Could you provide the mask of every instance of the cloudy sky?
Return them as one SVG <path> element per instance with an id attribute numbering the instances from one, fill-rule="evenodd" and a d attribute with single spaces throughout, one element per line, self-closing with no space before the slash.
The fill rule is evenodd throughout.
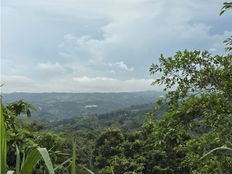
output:
<path id="1" fill-rule="evenodd" d="M 150 76 L 148 70 L 151 63 L 158 63 L 158 58 L 161 53 L 167 56 L 173 55 L 178 50 L 190 49 L 208 50 L 214 54 L 220 54 L 224 53 L 222 41 L 232 33 L 231 13 L 226 13 L 222 17 L 218 15 L 222 6 L 223 0 L 22 0 L 1 0 L 1 80 L 4 85 L 1 91 L 6 92 L 22 91 L 27 92 L 82 92 L 125 91 L 160 90 L 161 87 L 150 85 L 154 77 Z"/>

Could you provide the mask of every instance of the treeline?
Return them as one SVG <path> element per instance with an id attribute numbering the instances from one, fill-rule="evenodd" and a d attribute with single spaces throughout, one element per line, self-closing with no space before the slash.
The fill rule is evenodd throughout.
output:
<path id="1" fill-rule="evenodd" d="M 17 93 L 3 94 L 3 100 L 4 104 L 9 103 L 23 99 L 28 102 L 32 104 L 37 108 L 37 112 L 33 112 L 33 116 L 32 119 L 36 120 L 51 121 L 55 121 L 75 117 L 80 116 L 84 116 L 87 114 L 100 114 L 107 113 L 122 109 L 127 108 L 133 105 L 141 105 L 146 104 L 153 103 L 159 99 L 163 94 L 162 92 L 152 91 L 146 91 L 142 92 L 126 92 L 104 93 L 21 93 Z"/>
<path id="2" fill-rule="evenodd" d="M 167 111 L 167 106 L 164 105 L 160 110 L 155 112 L 156 113 L 152 113 L 152 109 L 154 106 L 154 104 L 143 104 L 145 105 L 140 105 L 132 106 L 129 108 L 102 114 L 95 114 L 87 113 L 84 115 L 78 117 L 74 117 L 69 119 L 64 119 L 60 121 L 56 121 L 48 123 L 47 124 L 47 129 L 50 130 L 58 132 L 75 132 L 75 130 L 82 131 L 92 131 L 99 132 L 103 131 L 107 128 L 118 128 L 124 131 L 131 131 L 139 129 L 142 125 L 143 124 L 143 120 L 150 114 L 153 118 L 158 119 L 160 118 L 165 111 Z"/>

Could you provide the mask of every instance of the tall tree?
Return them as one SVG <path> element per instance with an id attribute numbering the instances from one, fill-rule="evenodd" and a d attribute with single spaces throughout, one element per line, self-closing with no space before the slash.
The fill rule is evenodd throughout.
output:
<path id="1" fill-rule="evenodd" d="M 167 103 L 169 107 L 168 111 L 159 123 L 159 130 L 154 138 L 158 142 L 154 146 L 161 149 L 165 155 L 163 157 L 167 164 L 159 164 L 160 170 L 168 167 L 172 172 L 177 173 L 189 172 L 196 173 L 219 173 L 221 170 L 224 173 L 230 173 L 232 166 L 232 155 L 229 151 L 226 156 L 224 151 L 217 152 L 204 159 L 199 162 L 200 157 L 213 149 L 221 146 L 232 147 L 232 62 L 231 37 L 225 41 L 226 47 L 226 53 L 223 55 L 213 55 L 206 51 L 178 51 L 174 56 L 168 57 L 161 55 L 159 65 L 152 64 L 150 68 L 151 74 L 156 74 L 157 77 L 153 84 L 164 85 L 167 92 L 166 98 L 163 102 Z M 225 3 L 221 13 L 222 15 L 225 11 L 224 10 L 231 8 L 231 3 Z"/>

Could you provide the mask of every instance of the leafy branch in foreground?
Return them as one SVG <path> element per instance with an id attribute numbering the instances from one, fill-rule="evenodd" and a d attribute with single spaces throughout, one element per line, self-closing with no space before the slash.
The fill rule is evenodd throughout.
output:
<path id="1" fill-rule="evenodd" d="M 227 150 L 232 151 L 232 148 L 230 148 L 226 146 L 220 146 L 222 147 L 218 147 L 213 149 L 200 158 L 199 161 L 202 160 L 214 152 L 220 150 Z"/>
<path id="2" fill-rule="evenodd" d="M 0 149 L 1 158 L 0 159 L 0 163 L 1 173 L 4 174 L 6 173 L 7 166 L 6 162 L 7 152 L 7 138 L 5 126 L 5 120 L 4 122 L 3 112 L 2 97 L 0 96 L 1 103 L 0 104 L 1 104 L 0 109 L 0 124 L 1 128 L 0 130 L 0 134 L 1 138 L 0 136 L 1 141 L 0 146 L 1 146 Z"/>
<path id="3" fill-rule="evenodd" d="M 184 52 L 179 51 L 172 57 L 167 57 L 167 58 L 162 55 L 160 57 L 160 65 L 152 64 L 150 68 L 150 73 L 153 74 L 157 73 L 157 75 L 161 76 L 154 81 L 153 84 L 163 85 L 165 86 L 165 90 L 169 90 L 168 97 L 173 104 L 182 101 L 187 97 L 191 95 L 197 95 L 203 93 L 219 92 L 223 92 L 226 97 L 232 99 L 232 90 L 230 82 L 230 77 L 232 77 L 232 55 L 221 56 L 217 55 L 213 56 L 209 52 L 205 51 L 189 51 L 185 50 Z"/>
<path id="4" fill-rule="evenodd" d="M 31 174 L 36 164 L 42 159 L 44 160 L 45 164 L 46 165 L 49 172 L 49 174 L 54 174 L 54 171 L 50 157 L 46 148 L 37 148 L 29 152 L 29 153 L 27 156 L 25 161 L 23 161 L 20 171 L 20 159 L 19 150 L 17 146 L 16 147 L 17 158 L 16 161 L 16 174 Z M 3 113 L 3 107 L 2 102 L 1 100 L 1 105 L 0 114 L 1 120 L 0 124 L 1 128 L 1 173 L 4 174 L 6 173 L 7 169 L 6 158 L 7 150 L 6 146 L 7 140 L 7 135 L 6 131 L 4 118 Z"/>
<path id="5" fill-rule="evenodd" d="M 232 141 L 232 78 L 232 54 L 230 47 L 232 46 L 231 37 L 225 41 L 227 53 L 224 55 L 213 55 L 206 51 L 190 51 L 186 50 L 182 51 L 178 51 L 175 55 L 170 57 L 160 56 L 160 64 L 152 64 L 150 68 L 150 73 L 157 75 L 153 85 L 161 85 L 165 86 L 165 91 L 168 91 L 165 99 L 162 104 L 167 104 L 169 109 L 164 115 L 158 124 L 158 130 L 155 135 L 154 140 L 156 149 L 160 149 L 164 155 L 160 159 L 156 165 L 159 171 L 167 169 L 171 172 L 178 173 L 219 173 L 230 173 L 232 166 L 232 156 L 217 150 L 222 149 L 226 147 L 214 148 L 225 144 L 228 148 Z M 213 152 L 216 152 L 208 158 L 204 158 Z M 201 163 L 198 162 L 201 158 Z M 163 163 L 159 161 L 165 161 Z"/>
<path id="6" fill-rule="evenodd" d="M 227 10 L 232 8 L 232 2 L 225 2 L 224 1 L 223 6 L 221 10 L 220 15 L 224 14 Z"/>
<path id="7" fill-rule="evenodd" d="M 46 148 L 39 148 L 32 150 L 27 156 L 27 157 L 24 163 L 20 172 L 20 174 L 26 174 L 24 173 L 31 174 L 36 164 L 42 159 L 43 159 L 48 170 L 49 174 L 54 174 L 54 171 L 52 163 L 50 157 Z"/>

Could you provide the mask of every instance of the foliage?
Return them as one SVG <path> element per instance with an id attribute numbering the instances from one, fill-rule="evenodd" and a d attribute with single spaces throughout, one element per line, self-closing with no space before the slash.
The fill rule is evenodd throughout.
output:
<path id="1" fill-rule="evenodd" d="M 225 2 L 224 1 L 223 6 L 221 10 L 220 15 L 224 14 L 227 10 L 232 8 L 232 2 Z"/>
<path id="2" fill-rule="evenodd" d="M 230 155 L 226 156 L 222 153 L 218 153 L 214 156 L 199 163 L 199 158 L 209 151 L 221 145 L 231 146 L 232 138 L 232 133 L 231 129 L 232 123 L 232 67 L 232 56 L 230 51 L 225 55 L 212 55 L 206 51 L 178 51 L 174 56 L 165 58 L 162 54 L 160 60 L 160 65 L 152 65 L 150 69 L 151 73 L 160 75 L 153 84 L 164 85 L 166 90 L 168 91 L 165 102 L 168 103 L 170 109 L 159 123 L 160 128 L 155 138 L 159 142 L 159 136 L 162 136 L 161 147 L 163 151 L 168 154 L 166 161 L 166 166 L 171 167 L 172 172 L 176 172 L 211 173 L 217 173 L 219 168 L 215 167 L 219 165 L 223 173 L 229 173 L 232 167 L 232 158 Z M 173 160 L 177 164 L 171 164 Z"/>
<path id="3" fill-rule="evenodd" d="M 225 2 L 224 1 L 223 6 L 221 10 L 220 15 L 223 15 L 227 10 L 232 9 L 232 2 Z M 224 43 L 226 45 L 225 50 L 228 51 L 232 51 L 232 36 L 231 36 L 225 40 Z"/>
<path id="4" fill-rule="evenodd" d="M 6 127 L 5 123 L 9 123 L 11 126 L 7 125 L 8 128 L 15 128 L 15 124 L 12 127 L 12 123 L 6 122 L 4 120 L 4 116 L 5 116 L 9 116 L 6 113 L 13 113 L 16 116 L 21 114 L 21 112 L 27 111 L 27 115 L 30 112 L 28 108 L 29 105 L 25 105 L 25 103 L 20 101 L 12 104 L 5 108 L 5 111 L 8 111 L 3 114 L 4 112 L 2 102 L 1 100 L 1 108 L 0 113 L 1 121 L 0 126 L 1 124 L 1 173 L 6 173 L 7 169 L 6 160 L 7 148 L 6 150 L 7 136 Z M 32 173 L 33 169 L 40 159 L 43 158 L 44 161 L 48 169 L 49 173 L 50 174 L 54 174 L 54 170 L 48 153 L 46 149 L 47 148 L 37 148 L 30 151 L 26 158 L 22 163 L 21 170 L 20 169 L 20 154 L 17 144 L 16 147 L 16 151 L 17 155 L 16 162 L 16 174 L 23 174 L 27 173 L 28 174 Z M 5 117 L 7 118 L 9 118 L 10 117 Z"/>
<path id="5" fill-rule="evenodd" d="M 232 36 L 228 38 L 224 41 L 224 43 L 226 46 L 225 50 L 228 51 L 232 51 Z"/>
<path id="6" fill-rule="evenodd" d="M 29 153 L 26 158 L 24 163 L 23 164 L 21 169 L 20 174 L 26 174 L 24 173 L 31 174 L 35 166 L 41 158 L 43 159 L 47 168 L 49 172 L 49 174 L 54 174 L 54 171 L 52 163 L 47 150 L 46 148 L 38 148 L 29 152 Z"/>
<path id="7" fill-rule="evenodd" d="M 74 139 L 73 144 L 73 149 L 72 162 L 71 170 L 71 174 L 76 174 L 76 144 Z"/>
<path id="8" fill-rule="evenodd" d="M 107 113 L 101 114 L 90 114 L 85 116 L 79 117 L 74 117 L 69 119 L 65 119 L 60 121 L 55 121 L 51 123 L 48 124 L 47 128 L 50 130 L 60 132 L 69 132 L 75 130 L 83 131 L 100 132 L 110 127 L 116 127 L 121 129 L 125 131 L 132 131 L 138 129 L 142 126 L 143 121 L 149 111 L 151 111 L 154 105 L 155 104 L 147 104 L 143 105 L 138 105 L 123 109 Z M 157 111 L 159 112 L 152 115 L 157 119 L 161 118 L 160 117 L 167 109 L 168 108 L 164 107 Z"/>
<path id="9" fill-rule="evenodd" d="M 2 174 L 6 173 L 6 169 L 7 167 L 6 163 L 7 147 L 7 138 L 5 126 L 5 120 L 4 122 L 3 112 L 2 97 L 0 99 L 1 100 L 0 113 L 0 128 L 1 126 L 0 137 L 1 141 L 0 146 L 0 155 L 1 153 L 0 164 L 1 172 Z"/>

